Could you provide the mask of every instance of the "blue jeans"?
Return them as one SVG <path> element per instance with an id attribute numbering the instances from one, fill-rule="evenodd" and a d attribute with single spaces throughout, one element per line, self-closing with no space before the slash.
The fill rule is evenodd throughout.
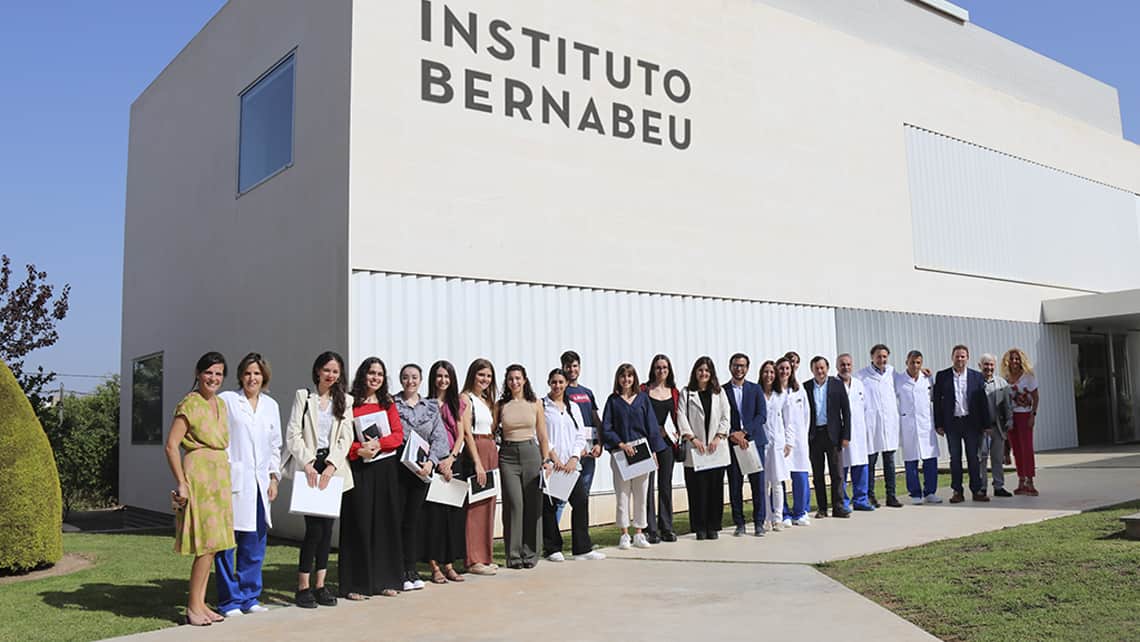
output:
<path id="1" fill-rule="evenodd" d="M 808 471 L 792 471 L 791 476 L 791 486 L 792 496 L 791 500 L 785 500 L 784 519 L 799 519 L 805 516 L 810 509 L 810 496 L 809 475 Z M 788 486 L 785 482 L 785 492 Z"/>
<path id="2" fill-rule="evenodd" d="M 253 532 L 235 531 L 236 548 L 220 552 L 214 558 L 217 577 L 218 610 L 222 613 L 235 609 L 247 610 L 258 604 L 258 599 L 262 591 L 262 564 L 264 559 L 267 541 L 267 528 L 264 509 L 258 488 L 257 507 L 257 530 Z M 235 562 L 230 560 L 236 556 Z"/>
<path id="3" fill-rule="evenodd" d="M 919 460 L 908 461 L 904 462 L 906 474 L 906 484 L 909 495 L 913 498 L 919 499 L 928 495 L 936 494 L 937 490 L 938 474 L 937 458 L 929 458 L 921 460 L 923 481 L 919 481 Z"/>

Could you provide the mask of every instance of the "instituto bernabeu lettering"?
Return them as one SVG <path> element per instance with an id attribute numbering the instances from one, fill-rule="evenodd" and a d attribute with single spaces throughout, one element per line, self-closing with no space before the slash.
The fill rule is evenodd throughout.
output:
<path id="1" fill-rule="evenodd" d="M 509 76 L 498 77 L 475 68 L 454 69 L 442 62 L 421 58 L 421 100 L 445 105 L 454 102 L 469 110 L 490 113 L 587 132 L 682 150 L 691 146 L 691 121 L 689 117 L 617 101 L 600 101 L 546 85 L 537 86 Z M 527 27 L 521 27 L 499 18 L 488 20 L 471 11 L 462 17 L 444 3 L 438 13 L 431 0 L 421 0 L 421 40 L 447 47 L 466 47 L 476 54 L 485 54 L 503 62 L 527 63 L 535 69 L 556 71 L 558 75 L 580 77 L 584 82 L 607 83 L 614 88 L 629 92 L 629 103 L 648 97 L 664 95 L 672 106 L 680 108 L 688 102 L 693 90 L 688 76 L 678 68 L 663 68 L 660 64 Z"/>

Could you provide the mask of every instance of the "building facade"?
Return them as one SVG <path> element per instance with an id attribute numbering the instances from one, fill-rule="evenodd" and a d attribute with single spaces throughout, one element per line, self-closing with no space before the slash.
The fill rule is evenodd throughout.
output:
<path id="1" fill-rule="evenodd" d="M 1050 449 L 1137 439 L 1140 366 L 1140 306 L 1110 319 L 1074 311 L 1050 320 L 1042 303 L 1140 288 L 1140 148 L 1122 138 L 1117 90 L 972 25 L 964 11 L 944 1 L 733 0 L 710 6 L 677 0 L 558 3 L 515 0 L 404 0 L 393 2 L 231 0 L 133 103 L 131 121 L 125 239 L 122 368 L 134 381 L 123 387 L 121 501 L 164 510 L 169 476 L 160 446 L 175 403 L 189 389 L 194 361 L 204 350 L 221 350 L 233 363 L 254 349 L 274 363 L 272 394 L 286 406 L 294 389 L 308 385 L 311 359 L 325 348 L 344 352 L 350 373 L 365 356 L 380 355 L 393 373 L 404 363 L 450 359 L 461 373 L 474 357 L 525 365 L 537 390 L 565 348 L 583 354 L 583 380 L 604 398 L 617 363 L 630 360 L 644 375 L 654 352 L 670 354 L 682 380 L 702 353 L 724 365 L 736 350 L 751 354 L 754 367 L 791 349 L 806 357 L 851 352 L 862 365 L 872 343 L 889 344 L 897 367 L 908 349 L 921 349 L 932 367 L 947 367 L 953 344 L 968 343 L 974 356 L 1021 346 L 1035 361 L 1043 388 L 1036 447 Z M 600 466 L 594 493 L 609 493 L 608 466 Z"/>

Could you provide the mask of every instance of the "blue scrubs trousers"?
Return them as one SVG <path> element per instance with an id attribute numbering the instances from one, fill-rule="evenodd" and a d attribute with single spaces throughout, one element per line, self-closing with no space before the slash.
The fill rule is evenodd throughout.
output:
<path id="1" fill-rule="evenodd" d="M 259 489 L 258 488 L 257 507 L 257 530 L 253 532 L 235 531 L 236 548 L 220 552 L 215 557 L 215 569 L 217 577 L 218 609 L 223 614 L 236 608 L 245 611 L 258 604 L 258 599 L 262 591 L 262 568 L 267 542 L 267 526 Z M 234 558 L 236 553 L 236 565 Z"/>
<path id="2" fill-rule="evenodd" d="M 906 481 L 908 493 L 912 498 L 922 498 L 928 495 L 936 494 L 937 490 L 938 474 L 937 458 L 921 459 L 923 480 L 921 486 L 919 478 L 919 460 L 905 461 Z"/>
<path id="3" fill-rule="evenodd" d="M 853 506 L 857 506 L 864 510 L 868 509 L 873 510 L 873 506 L 870 504 L 868 492 L 869 486 L 869 469 L 867 465 L 858 465 L 844 468 L 844 482 L 842 496 L 843 505 L 846 510 L 851 510 Z M 850 471 L 851 484 L 852 490 L 850 499 L 848 496 L 846 483 L 848 471 Z"/>
<path id="4" fill-rule="evenodd" d="M 791 477 L 792 496 L 790 500 L 785 499 L 784 519 L 799 519 L 807 515 L 810 508 L 810 498 L 809 471 L 794 471 L 790 473 Z M 785 492 L 787 485 L 785 482 Z"/>

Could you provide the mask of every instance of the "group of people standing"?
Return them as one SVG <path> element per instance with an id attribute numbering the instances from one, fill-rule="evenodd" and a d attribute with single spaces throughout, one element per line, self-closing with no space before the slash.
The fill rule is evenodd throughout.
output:
<path id="1" fill-rule="evenodd" d="M 723 519 L 726 474 L 735 536 L 747 534 L 743 487 L 746 478 L 752 493 L 754 535 L 810 523 L 808 474 L 813 472 L 818 518 L 829 515 L 825 468 L 830 474 L 831 516 L 879 507 L 873 488 L 874 468 L 882 456 L 887 506 L 901 506 L 895 491 L 894 454 L 902 446 L 908 493 L 914 503 L 937 503 L 938 434 L 948 437 L 955 504 L 963 500 L 961 457 L 965 453 L 973 500 L 987 501 L 984 456 L 993 461 L 994 495 L 1007 497 L 1001 465 L 1006 444 L 1011 444 L 1020 480 L 1016 493 L 1035 495 L 1032 434 L 1039 394 L 1027 355 L 1015 347 L 998 360 L 983 354 L 980 372 L 967 368 L 968 348 L 955 346 L 952 366 L 931 379 L 918 350 L 907 354 L 905 373 L 889 366 L 889 348 L 878 344 L 870 350 L 871 364 L 855 373 L 852 355 L 839 355 L 835 378 L 825 357 L 811 359 L 812 379 L 797 382 L 798 354 L 761 363 L 757 384 L 747 380 L 751 359 L 740 352 L 729 358 L 729 379 L 722 385 L 711 357 L 699 357 L 679 390 L 670 358 L 655 354 L 643 384 L 633 364 L 623 363 L 615 371 L 612 390 L 600 408 L 593 391 L 580 384 L 581 356 L 568 350 L 547 376 L 548 393 L 539 400 L 523 365 L 507 366 L 500 395 L 492 362 L 473 360 L 461 385 L 451 362 L 438 360 L 426 371 L 427 396 L 419 394 L 425 374 L 417 364 L 405 364 L 398 373 L 400 392 L 391 395 L 387 367 L 379 357 L 364 359 L 349 382 L 341 355 L 321 352 L 310 370 L 314 388 L 297 390 L 284 432 L 277 403 L 265 393 L 271 377 L 270 364 L 258 353 L 247 354 L 237 365 L 239 389 L 221 392 L 227 364 L 221 353 L 208 352 L 196 363 L 194 388 L 176 407 L 165 451 L 178 488 L 171 494 L 176 516 L 175 552 L 193 555 L 187 622 L 205 626 L 239 614 L 260 612 L 261 567 L 280 477 L 301 476 L 309 486 L 324 490 L 336 478 L 341 492 L 337 595 L 325 585 L 335 518 L 306 515 L 295 602 L 299 607 L 335 606 L 338 598 L 360 600 L 424 588 L 416 564 L 427 563 L 433 583 L 463 582 L 457 562 L 470 574 L 493 575 L 494 497 L 460 506 L 426 501 L 431 475 L 500 485 L 506 566 L 533 569 L 540 556 L 557 563 L 566 560 L 558 524 L 567 506 L 571 511 L 571 556 L 577 560 L 605 559 L 589 539 L 589 494 L 602 448 L 611 453 L 620 549 L 676 541 L 672 500 L 674 463 L 683 463 L 691 529 L 699 540 L 718 539 Z M 558 471 L 577 476 L 566 502 L 543 493 L 547 476 Z M 427 455 L 416 471 L 401 463 L 401 452 L 413 431 L 427 444 Z M 211 566 L 217 570 L 218 613 L 206 607 L 205 592 Z M 629 466 L 649 456 L 655 464 L 647 471 Z"/>

